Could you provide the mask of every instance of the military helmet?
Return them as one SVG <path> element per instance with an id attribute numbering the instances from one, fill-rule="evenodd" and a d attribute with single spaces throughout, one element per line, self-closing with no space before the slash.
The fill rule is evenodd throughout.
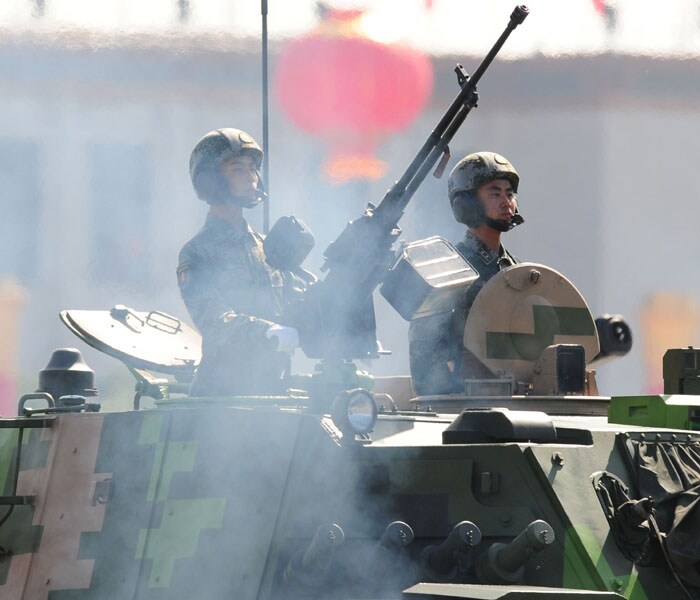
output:
<path id="1" fill-rule="evenodd" d="M 499 231 L 505 232 L 524 222 L 516 207 L 514 216 L 509 221 L 488 218 L 481 204 L 477 199 L 476 190 L 486 183 L 495 179 L 505 179 L 509 181 L 514 192 L 518 192 L 519 180 L 519 175 L 510 162 L 504 156 L 491 152 L 476 152 L 468 155 L 458 162 L 450 174 L 448 182 L 448 195 L 454 216 L 457 221 L 471 227 L 478 227 L 482 224 L 486 224 Z"/>
<path id="2" fill-rule="evenodd" d="M 229 187 L 219 169 L 223 163 L 233 158 L 244 155 L 249 155 L 255 160 L 256 170 L 260 170 L 263 157 L 263 151 L 252 136 L 240 130 L 232 128 L 222 128 L 209 132 L 200 139 L 195 146 L 190 156 L 189 167 L 192 184 L 199 198 L 211 204 L 218 204 L 227 200 L 230 195 Z M 254 201 L 250 204 L 243 202 L 243 206 L 254 206 L 258 201 Z"/>
<path id="3" fill-rule="evenodd" d="M 448 182 L 448 195 L 451 201 L 457 193 L 467 191 L 474 191 L 489 181 L 501 178 L 506 179 L 511 183 L 514 192 L 518 192 L 519 176 L 512 164 L 506 158 L 499 154 L 491 152 L 479 152 L 470 154 L 459 161 L 450 174 Z"/>

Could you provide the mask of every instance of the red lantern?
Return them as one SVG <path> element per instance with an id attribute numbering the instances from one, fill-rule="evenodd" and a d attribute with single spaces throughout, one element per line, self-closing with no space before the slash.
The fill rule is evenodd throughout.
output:
<path id="1" fill-rule="evenodd" d="M 324 166 L 324 172 L 336 181 L 354 178 L 377 179 L 385 172 L 385 164 L 373 156 L 374 147 L 387 135 L 405 129 L 425 106 L 432 88 L 432 64 L 423 53 L 407 47 L 376 42 L 361 34 L 359 27 L 362 10 L 325 9 L 320 25 L 307 35 L 288 44 L 281 52 L 275 78 L 277 96 L 284 111 L 298 127 L 323 139 L 329 145 L 330 155 Z"/>

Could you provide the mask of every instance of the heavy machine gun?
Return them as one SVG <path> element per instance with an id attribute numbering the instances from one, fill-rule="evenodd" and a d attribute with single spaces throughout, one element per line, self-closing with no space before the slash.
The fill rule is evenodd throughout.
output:
<path id="1" fill-rule="evenodd" d="M 312 285 L 302 299 L 288 310 L 288 322 L 300 329 L 301 347 L 309 358 L 335 359 L 372 358 L 379 354 L 372 294 L 376 287 L 380 284 L 394 257 L 392 246 L 401 233 L 398 223 L 412 197 L 434 165 L 441 159 L 435 174 L 440 176 L 449 158 L 449 143 L 472 109 L 477 106 L 477 84 L 511 33 L 528 16 L 528 8 L 522 5 L 515 8 L 504 31 L 473 74 L 469 77 L 460 64 L 456 70 L 461 90 L 399 180 L 394 183 L 378 205 L 369 204 L 360 217 L 348 223 L 337 239 L 331 243 L 324 253 L 325 262 L 321 269 L 326 275 L 322 280 Z"/>

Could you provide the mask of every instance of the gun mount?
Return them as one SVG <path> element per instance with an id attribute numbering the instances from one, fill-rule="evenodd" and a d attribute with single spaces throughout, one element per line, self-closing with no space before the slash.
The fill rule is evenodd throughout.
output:
<path id="1" fill-rule="evenodd" d="M 526 6 L 516 6 L 505 29 L 470 78 L 459 64 L 457 70 L 460 91 L 401 177 L 387 192 L 379 204 L 369 204 L 362 215 L 349 223 L 334 242 L 325 250 L 324 279 L 312 285 L 299 303 L 288 308 L 287 320 L 300 330 L 302 350 L 310 358 L 351 359 L 378 356 L 374 307 L 372 294 L 385 276 L 394 259 L 393 245 L 401 233 L 398 223 L 412 197 L 427 175 L 442 156 L 444 162 L 437 168 L 440 175 L 449 155 L 448 144 L 477 103 L 477 84 L 515 28 L 523 22 L 529 12 Z"/>

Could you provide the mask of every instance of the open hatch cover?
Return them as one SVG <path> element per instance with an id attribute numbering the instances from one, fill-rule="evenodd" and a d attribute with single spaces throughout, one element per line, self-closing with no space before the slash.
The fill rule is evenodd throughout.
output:
<path id="1" fill-rule="evenodd" d="M 190 378 L 201 357 L 201 337 L 197 331 L 177 318 L 159 311 L 141 312 L 122 305 L 116 305 L 110 310 L 62 310 L 59 317 L 74 334 L 91 346 L 122 361 L 129 368 L 144 369 L 174 375 L 178 378 Z"/>

